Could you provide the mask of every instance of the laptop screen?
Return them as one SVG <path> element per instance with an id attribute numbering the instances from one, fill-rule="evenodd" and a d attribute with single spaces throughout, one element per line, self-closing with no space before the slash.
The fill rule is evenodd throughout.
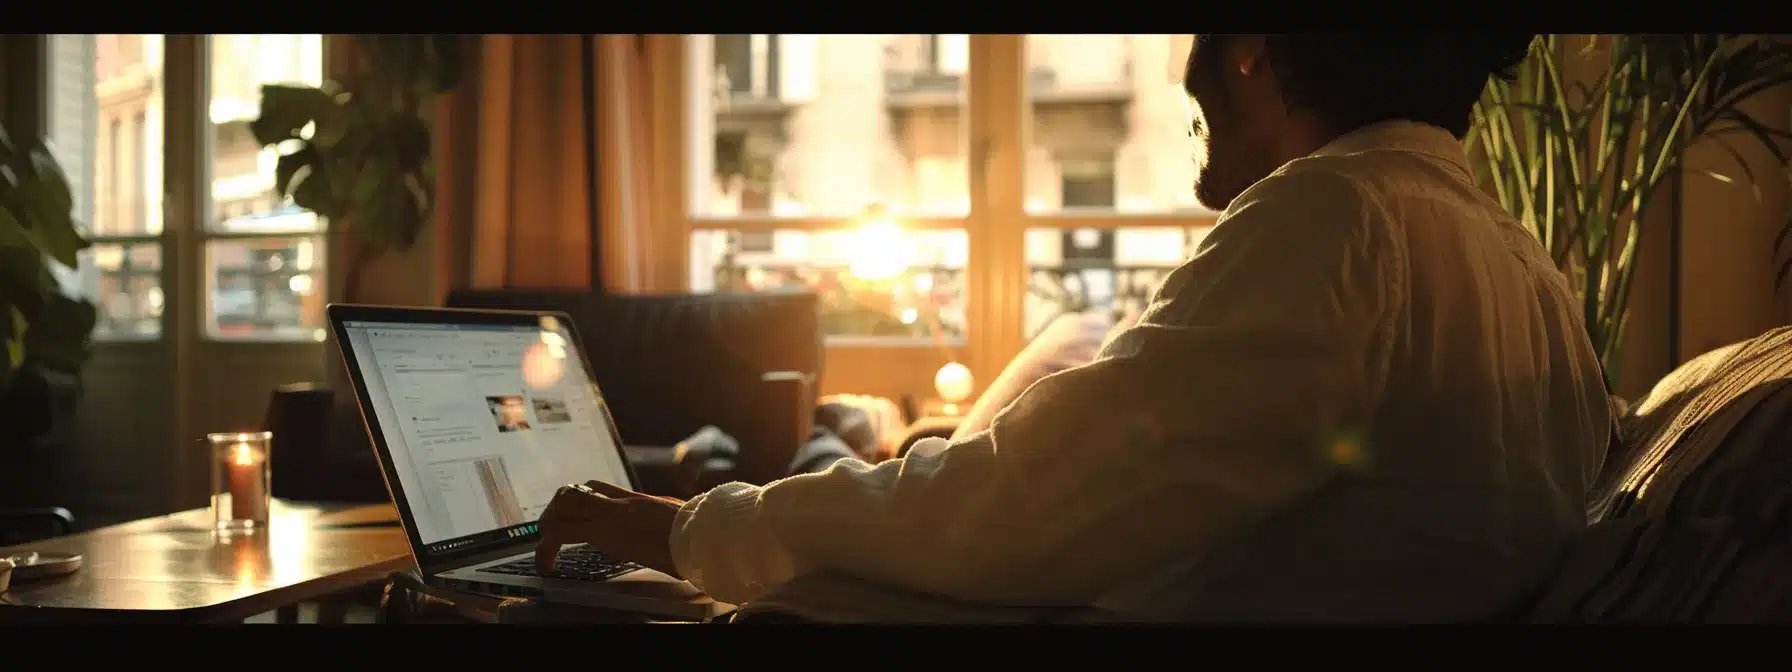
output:
<path id="1" fill-rule="evenodd" d="M 397 479 L 420 541 L 431 554 L 462 550 L 533 533 L 537 519 L 559 486 L 596 479 L 630 488 L 630 477 L 571 333 L 549 316 L 538 324 L 434 324 L 346 321 L 341 329 L 366 388 L 365 409 L 375 415 Z"/>

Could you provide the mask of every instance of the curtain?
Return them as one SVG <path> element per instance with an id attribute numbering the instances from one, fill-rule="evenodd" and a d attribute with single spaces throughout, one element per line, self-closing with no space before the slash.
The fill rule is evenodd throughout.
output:
<path id="1" fill-rule="evenodd" d="M 654 126 L 643 37 L 636 35 L 600 35 L 588 43 L 578 35 L 488 35 L 469 37 L 467 71 L 437 120 L 438 198 L 439 264 L 446 288 L 555 288 L 600 286 L 611 292 L 675 291 L 654 281 L 653 168 L 649 142 Z M 586 91 L 595 93 L 588 107 Z"/>
<path id="2" fill-rule="evenodd" d="M 606 288 L 615 292 L 675 291 L 683 288 L 667 286 L 654 280 L 665 275 L 654 263 L 665 255 L 658 250 L 652 224 L 658 214 L 653 200 L 653 152 L 649 151 L 655 127 L 645 40 L 641 35 L 600 36 L 598 45 L 599 123 L 603 127 L 600 175 L 610 179 L 600 179 L 601 233 L 603 244 L 603 281 Z"/>

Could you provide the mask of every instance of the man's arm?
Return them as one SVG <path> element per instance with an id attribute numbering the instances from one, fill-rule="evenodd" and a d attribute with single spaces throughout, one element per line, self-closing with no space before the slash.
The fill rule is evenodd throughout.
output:
<path id="1" fill-rule="evenodd" d="M 1116 579 L 1196 556 L 1216 541 L 1310 493 L 1348 464 L 1350 441 L 1363 430 L 1383 374 L 1384 316 L 1399 291 L 1384 228 L 1353 185 L 1334 175 L 1273 176 L 1247 193 L 1209 237 L 1197 258 L 1175 272 L 1139 324 L 1115 339 L 1097 362 L 1041 379 L 995 420 L 991 430 L 958 440 L 942 451 L 871 465 L 846 460 L 827 472 L 787 478 L 764 487 L 730 483 L 691 500 L 682 508 L 672 536 L 672 553 L 681 574 L 719 599 L 740 603 L 802 573 L 828 569 L 891 585 L 966 600 L 1021 605 L 1088 605 L 1112 588 Z"/>

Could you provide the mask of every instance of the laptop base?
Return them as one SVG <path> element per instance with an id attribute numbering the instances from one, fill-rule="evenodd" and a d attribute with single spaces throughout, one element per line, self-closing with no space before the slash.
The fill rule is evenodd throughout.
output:
<path id="1" fill-rule="evenodd" d="M 639 569 L 602 581 L 587 582 L 578 580 L 514 575 L 480 571 L 481 567 L 501 564 L 533 554 L 525 554 L 438 573 L 433 577 L 448 587 L 505 598 L 525 598 L 543 602 L 626 612 L 679 620 L 704 621 L 733 610 L 733 606 L 713 600 L 688 583 L 652 569 Z"/>

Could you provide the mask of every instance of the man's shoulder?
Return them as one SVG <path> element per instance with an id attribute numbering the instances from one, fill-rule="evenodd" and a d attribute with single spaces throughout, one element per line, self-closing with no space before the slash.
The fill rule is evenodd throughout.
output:
<path id="1" fill-rule="evenodd" d="M 1344 157 L 1312 157 L 1289 163 L 1242 192 L 1221 215 L 1203 247 L 1258 241 L 1280 248 L 1276 256 L 1291 256 L 1298 251 L 1318 252 L 1360 249 L 1372 239 L 1384 237 L 1388 213 L 1374 184 L 1346 161 L 1333 161 Z"/>
<path id="2" fill-rule="evenodd" d="M 1371 183 L 1347 157 L 1309 157 L 1288 163 L 1257 182 L 1240 194 L 1222 214 L 1221 221 L 1243 215 L 1254 208 L 1279 209 L 1293 207 L 1319 212 L 1353 214 L 1373 199 Z"/>
<path id="3" fill-rule="evenodd" d="M 1259 317 L 1272 307 L 1334 305 L 1340 297 L 1358 297 L 1350 302 L 1363 305 L 1392 305 L 1402 250 L 1390 237 L 1388 216 L 1371 187 L 1350 171 L 1334 169 L 1329 161 L 1304 161 L 1289 165 L 1256 183 L 1236 198 L 1202 242 L 1194 257 L 1164 280 L 1150 321 L 1165 323 L 1223 323 L 1247 314 Z"/>

